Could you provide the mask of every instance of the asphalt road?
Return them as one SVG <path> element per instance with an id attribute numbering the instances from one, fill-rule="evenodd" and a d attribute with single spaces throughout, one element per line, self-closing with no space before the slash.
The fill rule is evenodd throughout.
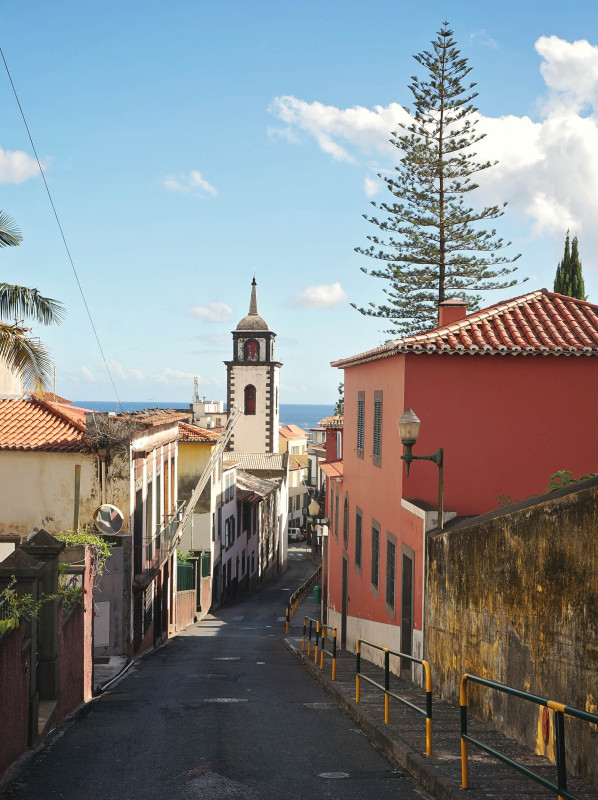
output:
<path id="1" fill-rule="evenodd" d="M 298 547 L 290 550 L 288 570 L 277 582 L 250 599 L 221 609 L 176 637 L 164 647 L 139 661 L 120 682 L 88 706 L 75 722 L 62 728 L 16 783 L 6 789 L 5 796 L 16 800 L 93 799 L 244 800 L 287 800 L 309 798 L 420 800 L 427 795 L 385 760 L 282 643 L 284 609 L 287 597 L 314 569 Z"/>

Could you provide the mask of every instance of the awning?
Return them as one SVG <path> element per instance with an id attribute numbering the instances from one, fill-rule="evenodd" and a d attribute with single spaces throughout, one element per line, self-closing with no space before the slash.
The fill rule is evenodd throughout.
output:
<path id="1" fill-rule="evenodd" d="M 343 460 L 335 460 L 333 461 L 325 462 L 321 462 L 319 466 L 324 473 L 330 478 L 335 480 L 342 481 L 343 477 Z"/>

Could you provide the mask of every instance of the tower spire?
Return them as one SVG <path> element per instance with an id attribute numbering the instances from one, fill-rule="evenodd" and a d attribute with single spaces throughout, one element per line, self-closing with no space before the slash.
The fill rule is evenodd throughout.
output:
<path id="1" fill-rule="evenodd" d="M 249 311 L 250 315 L 258 315 L 257 296 L 255 274 L 254 274 L 251 286 L 252 286 L 251 297 Z"/>

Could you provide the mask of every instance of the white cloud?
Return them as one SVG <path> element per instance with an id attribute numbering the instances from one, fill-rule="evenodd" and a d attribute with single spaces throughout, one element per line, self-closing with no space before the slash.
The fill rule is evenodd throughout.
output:
<path id="1" fill-rule="evenodd" d="M 293 300 L 296 304 L 303 307 L 323 309 L 348 302 L 348 298 L 339 281 L 329 285 L 323 285 L 307 287 L 306 289 L 295 296 Z"/>
<path id="2" fill-rule="evenodd" d="M 209 322 L 222 323 L 231 320 L 233 316 L 233 310 L 231 306 L 223 302 L 210 302 L 205 306 L 190 306 L 187 311 L 192 317 Z"/>
<path id="3" fill-rule="evenodd" d="M 206 180 L 202 176 L 198 170 L 193 170 L 186 175 L 180 175 L 178 178 L 173 176 L 167 176 L 163 181 L 164 186 L 169 190 L 187 193 L 192 193 L 198 195 L 206 192 L 216 197 L 218 193 L 216 188 Z"/>
<path id="4" fill-rule="evenodd" d="M 0 148 L 0 184 L 19 184 L 39 174 L 39 168 L 36 160 L 23 151 L 8 151 Z"/>
<path id="5" fill-rule="evenodd" d="M 301 130 L 315 138 L 321 149 L 335 160 L 356 163 L 357 156 L 349 152 L 348 146 L 368 154 L 380 151 L 389 154 L 393 149 L 389 142 L 391 131 L 395 131 L 399 123 L 409 123 L 410 116 L 398 103 L 393 103 L 386 107 L 376 105 L 373 110 L 360 106 L 343 109 L 317 102 L 309 103 L 291 96 L 282 96 L 274 99 L 270 105 L 269 111 L 286 125 L 286 129 L 275 131 L 290 140 L 300 142 L 297 131 Z M 343 140 L 342 146 L 337 140 Z"/>
<path id="6" fill-rule="evenodd" d="M 513 218 L 529 222 L 532 236 L 550 234 L 562 237 L 568 227 L 579 235 L 586 253 L 598 248 L 598 193 L 595 188 L 598 184 L 598 47 L 586 41 L 568 42 L 555 36 L 543 36 L 536 41 L 535 48 L 542 61 L 539 67 L 547 88 L 547 96 L 538 100 L 538 118 L 511 115 L 496 117 L 478 115 L 478 131 L 487 135 L 475 147 L 479 160 L 499 161 L 498 165 L 478 174 L 480 189 L 471 200 L 478 204 L 509 203 L 508 214 Z M 406 110 L 396 103 L 385 106 L 341 108 L 287 96 L 273 99 L 269 110 L 285 127 L 276 132 L 301 145 L 310 137 L 335 161 L 354 163 L 365 168 L 364 191 L 369 198 L 383 185 L 371 176 L 373 157 L 380 161 L 379 172 L 397 163 L 401 154 L 387 142 L 392 132 L 411 119 Z M 474 34 L 475 39 L 492 46 L 491 41 L 484 41 L 480 31 Z M 299 299 L 311 303 L 309 295 Z"/>
<path id="7" fill-rule="evenodd" d="M 366 176 L 364 180 L 364 190 L 367 197 L 372 197 L 376 195 L 380 190 L 381 186 L 381 179 L 374 177 Z"/>
<path id="8" fill-rule="evenodd" d="M 82 365 L 81 370 L 81 371 L 85 378 L 90 381 L 95 383 L 96 379 L 92 372 L 87 367 L 83 366 Z"/>
<path id="9" fill-rule="evenodd" d="M 115 360 L 110 360 L 109 365 L 111 372 L 123 381 L 141 384 L 180 385 L 185 385 L 191 389 L 196 373 L 173 369 L 168 367 L 158 371 L 147 371 L 134 367 L 128 367 L 121 364 Z M 214 377 L 198 376 L 200 384 L 220 385 L 220 380 Z"/>
<path id="10" fill-rule="evenodd" d="M 470 43 L 476 43 L 494 49 L 498 49 L 498 45 L 495 39 L 489 35 L 485 29 L 479 29 L 481 30 L 474 31 L 469 34 L 467 38 Z"/>

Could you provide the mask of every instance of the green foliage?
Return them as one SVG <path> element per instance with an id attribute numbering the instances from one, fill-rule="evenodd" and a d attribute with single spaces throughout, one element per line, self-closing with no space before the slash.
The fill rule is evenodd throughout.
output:
<path id="1" fill-rule="evenodd" d="M 501 494 L 496 498 L 499 508 L 502 508 L 512 504 L 518 502 L 518 500 L 513 498 L 509 495 L 505 494 Z"/>
<path id="2" fill-rule="evenodd" d="M 44 297 L 35 289 L 0 282 L 0 319 L 15 323 L 0 327 L 0 358 L 5 360 L 9 368 L 22 378 L 26 386 L 40 391 L 51 382 L 52 361 L 46 348 L 38 339 L 32 336 L 19 320 L 28 318 L 45 325 L 60 322 L 65 313 L 62 305 L 53 299 Z M 0 210 L 0 247 L 17 246 L 21 243 L 22 237 L 17 225 L 6 212 Z"/>
<path id="3" fill-rule="evenodd" d="M 585 293 L 585 286 L 582 272 L 582 268 L 578 248 L 578 240 L 576 235 L 570 246 L 569 232 L 567 232 L 563 258 L 557 267 L 554 285 L 554 291 L 561 294 L 583 300 L 587 300 Z"/>
<path id="4" fill-rule="evenodd" d="M 559 470 L 550 476 L 550 481 L 545 489 L 548 493 L 564 487 L 572 483 L 584 480 L 591 477 L 596 477 L 597 473 L 591 473 L 584 475 L 579 478 L 575 478 L 572 472 L 568 470 Z"/>
<path id="5" fill-rule="evenodd" d="M 184 554 L 179 550 L 177 550 L 177 559 L 178 563 L 191 563 L 191 559 L 189 554 Z"/>
<path id="6" fill-rule="evenodd" d="M 409 86 L 414 98 L 412 121 L 399 133 L 393 131 L 391 143 L 403 153 L 393 176 L 380 176 L 393 197 L 387 202 L 371 204 L 382 213 L 381 218 L 363 216 L 380 230 L 381 235 L 367 236 L 372 245 L 355 251 L 384 263 L 381 267 L 362 271 L 385 282 L 386 301 L 380 305 L 370 302 L 366 308 L 351 304 L 363 314 L 383 319 L 392 326 L 386 333 L 405 336 L 437 325 L 437 303 L 453 298 L 462 298 L 473 309 L 479 307 L 479 291 L 510 288 L 518 282 L 509 277 L 516 269 L 504 266 L 520 257 L 507 258 L 497 253 L 506 245 L 493 230 L 478 229 L 479 223 L 499 219 L 506 204 L 475 209 L 464 204 L 465 197 L 479 186 L 471 177 L 492 166 L 493 162 L 478 162 L 473 147 L 485 136 L 476 132 L 475 84 L 466 80 L 471 68 L 456 46 L 453 33 L 445 21 L 432 44 L 432 49 L 413 56 L 427 74 L 423 80 L 413 76 Z"/>
<path id="7" fill-rule="evenodd" d="M 92 575 L 93 579 L 102 575 L 104 570 L 105 564 L 111 553 L 111 548 L 107 541 L 101 537 L 83 530 L 76 530 L 71 529 L 54 534 L 55 538 L 66 543 L 68 547 L 86 546 L 91 550 L 93 570 Z"/>
<path id="8" fill-rule="evenodd" d="M 29 621 L 38 616 L 39 611 L 48 598 L 43 596 L 39 599 L 35 601 L 30 593 L 22 595 L 18 595 L 16 589 L 16 578 L 13 576 L 10 584 L 4 591 L 1 596 L 4 614 L 7 618 L 0 620 L 0 635 L 11 629 L 16 629 L 19 625 L 21 621 Z"/>
<path id="9" fill-rule="evenodd" d="M 338 386 L 338 391 L 339 397 L 334 408 L 334 414 L 341 416 L 344 414 L 344 382 L 340 382 Z"/>

